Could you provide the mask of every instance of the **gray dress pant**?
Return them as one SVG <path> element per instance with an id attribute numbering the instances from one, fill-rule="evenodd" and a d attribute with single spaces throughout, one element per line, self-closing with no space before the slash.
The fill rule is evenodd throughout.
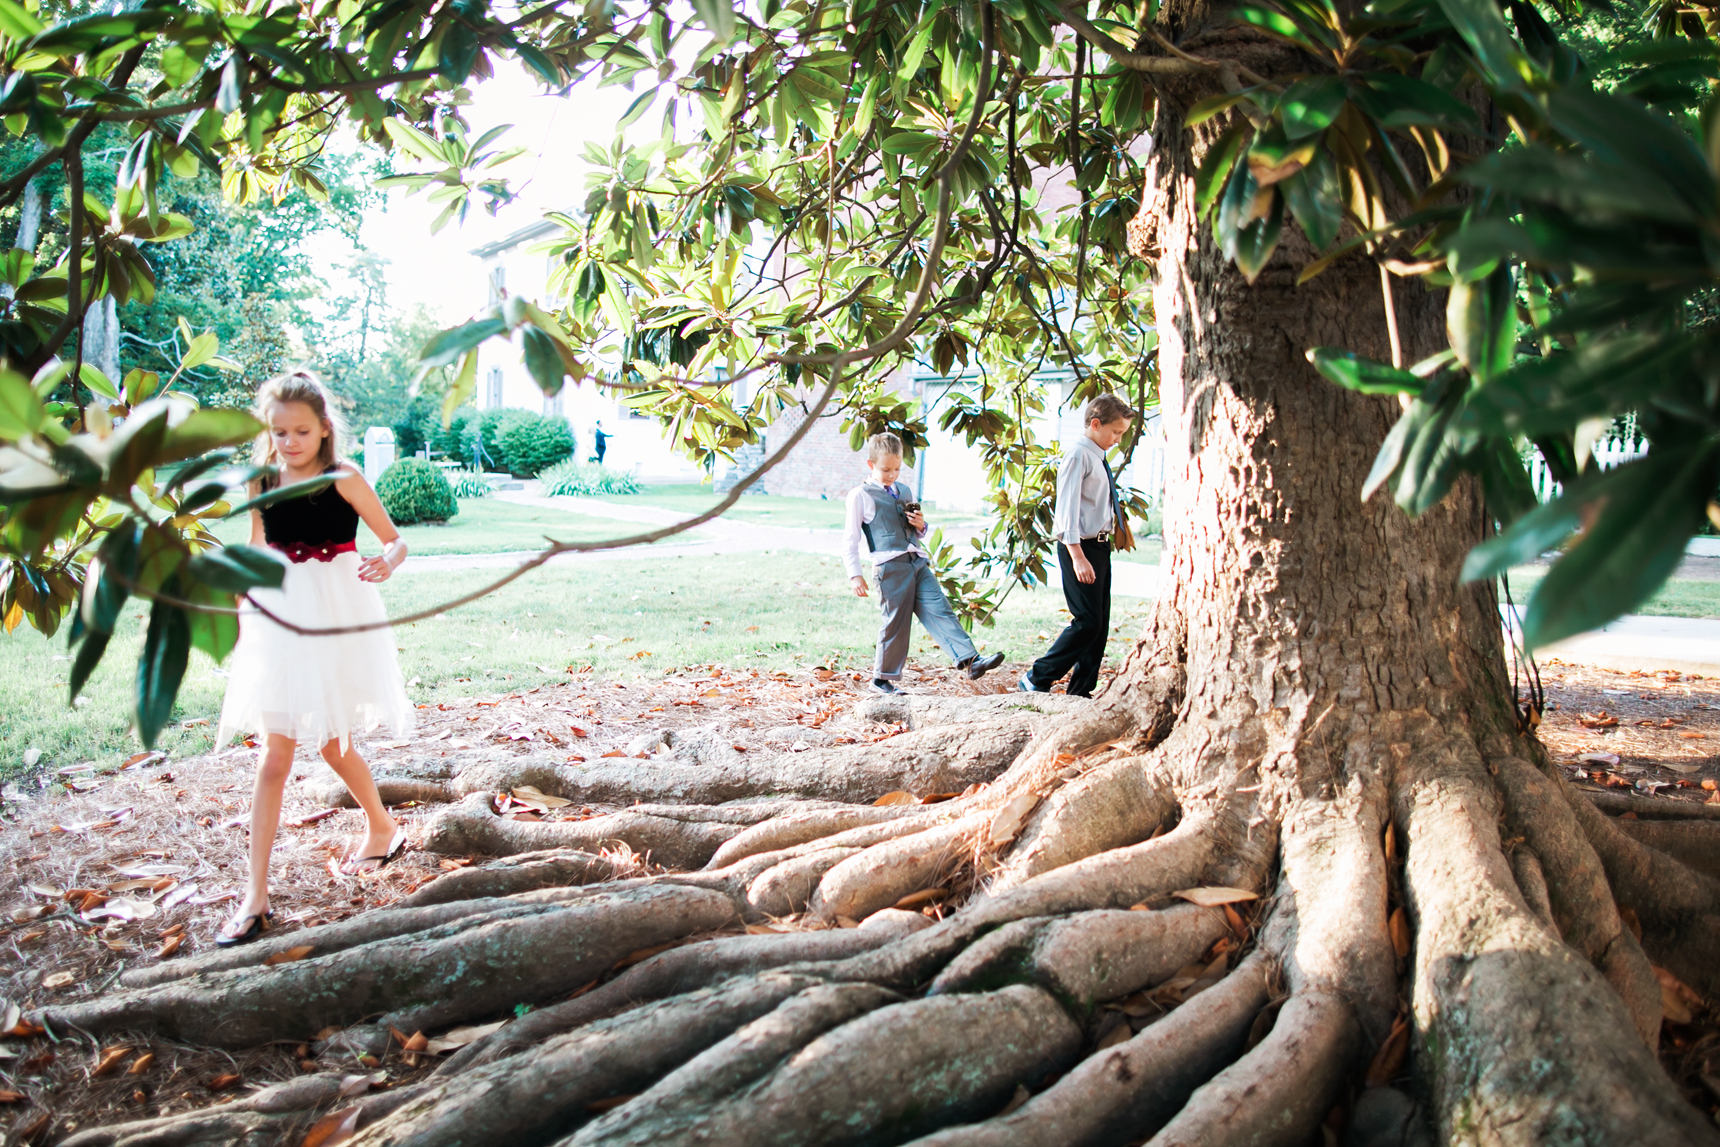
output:
<path id="1" fill-rule="evenodd" d="M 916 616 L 953 662 L 958 663 L 978 655 L 973 642 L 956 617 L 926 556 L 910 553 L 875 566 L 875 580 L 882 616 L 875 660 L 875 679 L 898 680 L 902 675 L 909 650 L 911 619 Z"/>

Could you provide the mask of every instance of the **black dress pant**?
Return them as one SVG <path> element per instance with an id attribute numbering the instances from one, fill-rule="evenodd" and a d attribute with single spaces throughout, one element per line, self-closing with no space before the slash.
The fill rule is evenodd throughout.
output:
<path id="1" fill-rule="evenodd" d="M 1111 577 L 1111 547 L 1109 541 L 1083 540 L 1080 547 L 1096 574 L 1092 584 L 1084 584 L 1077 579 L 1071 554 L 1063 543 L 1057 545 L 1063 590 L 1072 619 L 1043 656 L 1036 660 L 1028 673 L 1029 682 L 1037 691 L 1046 691 L 1067 672 L 1069 676 L 1067 693 L 1077 696 L 1090 696 L 1098 681 L 1110 625 Z"/>

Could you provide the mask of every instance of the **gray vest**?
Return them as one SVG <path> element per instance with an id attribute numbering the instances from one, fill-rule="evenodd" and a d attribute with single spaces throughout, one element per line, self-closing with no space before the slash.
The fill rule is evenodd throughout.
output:
<path id="1" fill-rule="evenodd" d="M 871 551 L 904 551 L 910 548 L 915 539 L 900 500 L 910 497 L 897 483 L 895 497 L 885 488 L 867 483 L 860 488 L 873 500 L 875 511 L 872 521 L 861 525 Z"/>

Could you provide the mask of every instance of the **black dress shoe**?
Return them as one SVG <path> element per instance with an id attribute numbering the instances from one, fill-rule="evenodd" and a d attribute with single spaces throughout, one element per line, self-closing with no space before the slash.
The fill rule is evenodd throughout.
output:
<path id="1" fill-rule="evenodd" d="M 966 667 L 966 672 L 969 679 L 977 680 L 1003 663 L 1004 659 L 1004 653 L 998 652 L 981 658 L 977 657 L 970 660 Z"/>

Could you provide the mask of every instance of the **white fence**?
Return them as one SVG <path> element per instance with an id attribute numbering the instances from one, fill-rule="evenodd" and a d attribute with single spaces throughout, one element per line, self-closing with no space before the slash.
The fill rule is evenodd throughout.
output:
<path id="1" fill-rule="evenodd" d="M 1597 444 L 1593 447 L 1590 465 L 1598 465 L 1602 470 L 1611 468 L 1647 454 L 1646 444 L 1606 441 Z M 1558 496 L 1562 491 L 1561 485 L 1552 478 L 1548 465 L 1537 449 L 1528 461 L 1530 479 L 1538 501 L 1545 503 Z"/>

